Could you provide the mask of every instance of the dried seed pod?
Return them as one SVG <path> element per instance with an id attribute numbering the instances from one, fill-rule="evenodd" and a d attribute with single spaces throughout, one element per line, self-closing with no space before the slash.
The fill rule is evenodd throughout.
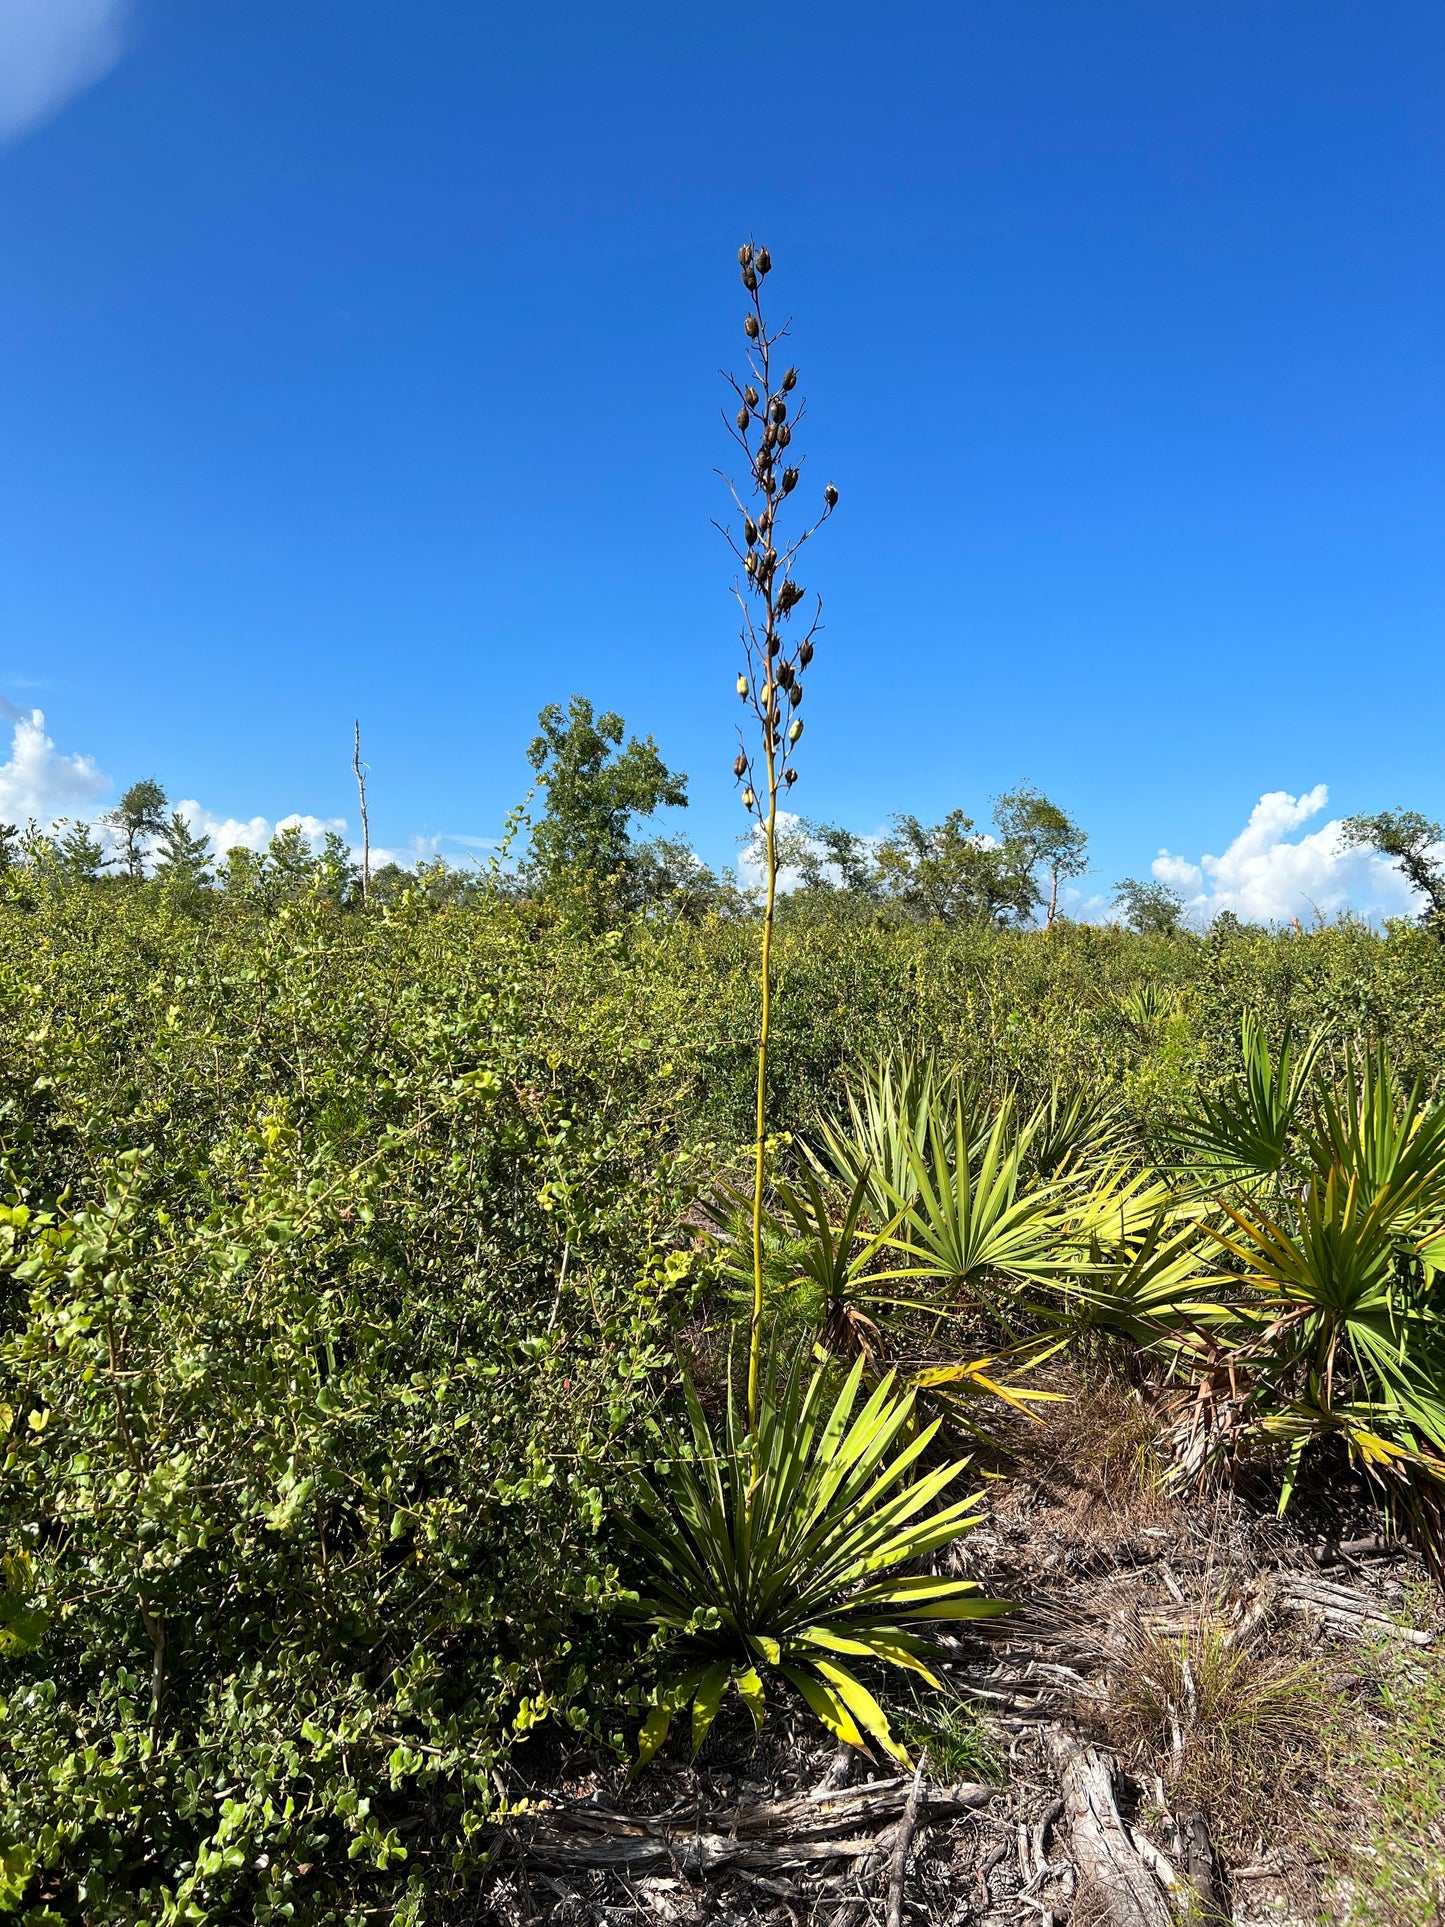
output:
<path id="1" fill-rule="evenodd" d="M 771 507 L 764 509 L 758 518 L 758 528 L 765 533 L 770 529 L 773 519 L 773 511 Z"/>
<path id="2" fill-rule="evenodd" d="M 740 779 L 746 775 L 748 766 L 747 756 L 744 752 L 740 752 L 733 766 L 733 771 L 735 778 Z"/>
<path id="3" fill-rule="evenodd" d="M 772 400 L 770 408 L 770 416 L 773 422 L 780 424 L 786 420 L 787 410 L 786 404 L 781 398 Z"/>
<path id="4" fill-rule="evenodd" d="M 780 646 L 779 639 L 775 633 L 770 632 L 766 635 L 764 644 L 766 655 L 769 661 L 778 654 Z"/>
<path id="5" fill-rule="evenodd" d="M 743 391 L 743 398 L 749 408 L 757 408 L 760 398 L 757 390 L 750 382 Z"/>
<path id="6" fill-rule="evenodd" d="M 831 482 L 825 487 L 824 496 L 826 507 L 830 511 L 836 507 L 839 497 L 836 487 Z"/>
<path id="7" fill-rule="evenodd" d="M 790 467 L 784 470 L 782 478 L 782 492 L 786 495 L 796 486 L 799 479 L 799 472 L 796 468 Z"/>
<path id="8" fill-rule="evenodd" d="M 749 313 L 745 318 L 744 323 L 745 334 L 751 339 L 757 340 L 760 332 L 758 318 L 753 314 Z"/>
<path id="9" fill-rule="evenodd" d="M 802 683 L 794 680 L 789 689 L 789 698 L 791 706 L 795 709 L 800 705 L 803 695 Z"/>
<path id="10" fill-rule="evenodd" d="M 798 776 L 798 771 L 794 768 L 790 767 L 785 771 L 783 780 L 786 787 L 791 788 L 796 781 Z"/>
<path id="11" fill-rule="evenodd" d="M 794 671 L 788 663 L 782 662 L 776 672 L 776 681 L 782 688 L 790 690 L 794 683 Z"/>
<path id="12" fill-rule="evenodd" d="M 799 717 L 795 717 L 789 727 L 788 734 L 788 741 L 794 745 L 800 739 L 803 732 L 803 720 Z"/>
<path id="13" fill-rule="evenodd" d="M 751 417 L 747 408 L 739 408 L 735 419 L 739 431 L 746 432 L 750 423 Z"/>
<path id="14" fill-rule="evenodd" d="M 740 267 L 747 267 L 752 264 L 753 252 L 751 245 L 745 243 L 738 249 L 738 260 Z"/>
<path id="15" fill-rule="evenodd" d="M 756 800 L 755 793 L 751 787 L 746 787 L 741 794 L 741 802 L 745 808 L 750 809 L 754 807 Z"/>
<path id="16" fill-rule="evenodd" d="M 770 449 L 776 441 L 778 432 L 776 425 L 770 422 L 765 427 L 763 439 L 763 446 Z"/>
<path id="17" fill-rule="evenodd" d="M 791 430 L 788 425 L 784 424 L 778 427 L 777 434 L 777 440 L 778 446 L 784 448 L 789 445 L 791 438 Z"/>
<path id="18" fill-rule="evenodd" d="M 756 552 L 750 550 L 746 556 L 745 569 L 749 578 L 753 578 L 756 574 L 758 566 L 758 557 Z"/>
<path id="19" fill-rule="evenodd" d="M 814 646 L 811 640 L 805 638 L 798 648 L 798 664 L 801 669 L 806 669 L 814 654 Z"/>
<path id="20" fill-rule="evenodd" d="M 742 268 L 741 277 L 744 286 L 750 292 L 755 292 L 759 285 L 758 275 L 754 271 L 752 266 Z"/>
<path id="21" fill-rule="evenodd" d="M 795 367 L 789 367 L 782 379 L 781 387 L 784 392 L 791 392 L 796 385 L 798 378 L 798 372 Z"/>
<path id="22" fill-rule="evenodd" d="M 747 676 L 743 673 L 739 673 L 736 682 L 736 689 L 739 696 L 745 700 L 749 692 L 749 684 Z"/>
<path id="23" fill-rule="evenodd" d="M 756 265 L 758 273 L 763 276 L 770 272 L 772 264 L 769 252 L 764 246 L 757 250 L 756 257 Z"/>
<path id="24" fill-rule="evenodd" d="M 754 545 L 758 538 L 758 528 L 750 518 L 745 518 L 744 534 L 746 544 L 750 547 Z"/>

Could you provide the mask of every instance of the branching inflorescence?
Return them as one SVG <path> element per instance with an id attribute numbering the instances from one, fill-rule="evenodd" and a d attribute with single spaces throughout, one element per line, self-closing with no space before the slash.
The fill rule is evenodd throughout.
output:
<path id="1" fill-rule="evenodd" d="M 749 343 L 746 378 L 725 375 L 739 405 L 727 426 L 749 464 L 745 490 L 723 473 L 742 528 L 717 523 L 742 568 L 733 588 L 742 616 L 741 636 L 745 659 L 735 687 L 755 722 L 752 745 L 743 729 L 734 769 L 744 804 L 761 831 L 765 891 L 761 970 L 762 1008 L 758 1050 L 753 1212 L 753 1295 L 749 1379 L 750 1431 L 756 1428 L 763 1297 L 762 1235 L 768 1055 L 771 1026 L 771 958 L 778 868 L 777 823 L 779 794 L 797 781 L 796 752 L 803 733 L 802 699 L 821 621 L 821 598 L 815 598 L 811 620 L 795 629 L 789 625 L 807 597 L 793 570 L 802 549 L 833 512 L 839 496 L 831 482 L 824 489 L 822 513 L 786 538 L 781 527 L 801 479 L 802 458 L 790 451 L 807 406 L 797 394 L 798 370 L 791 364 L 776 374 L 777 350 L 790 331 L 788 322 L 771 331 L 763 311 L 762 288 L 773 264 L 767 249 L 747 242 L 739 250 L 740 273 L 751 304 L 742 324 Z"/>

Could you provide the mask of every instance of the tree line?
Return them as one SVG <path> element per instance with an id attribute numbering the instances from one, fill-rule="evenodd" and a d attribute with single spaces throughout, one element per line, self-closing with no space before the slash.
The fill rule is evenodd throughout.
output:
<path id="1" fill-rule="evenodd" d="M 406 894 L 433 903 L 463 903 L 498 897 L 539 903 L 572 921 L 605 929 L 639 916 L 696 922 L 707 916 L 747 918 L 757 906 L 740 876 L 710 867 L 682 836 L 638 834 L 642 821 L 688 804 L 688 777 L 666 765 L 652 737 L 629 736 L 623 717 L 575 694 L 566 707 L 547 705 L 528 751 L 535 784 L 488 863 L 464 865 L 420 858 L 410 869 L 390 860 L 365 876 L 346 838 L 328 830 L 317 849 L 300 825 L 277 829 L 264 851 L 240 845 L 220 851 L 177 810 L 154 777 L 133 782 L 99 824 L 111 833 L 109 850 L 89 822 L 61 818 L 49 830 L 0 822 L 0 870 L 61 886 L 152 885 L 180 898 L 244 900 L 260 908 L 310 892 L 352 909 L 369 900 L 386 907 Z M 994 798 L 987 827 L 956 807 L 935 824 L 899 812 L 879 836 L 800 816 L 789 818 L 779 832 L 779 859 L 789 885 L 780 913 L 793 921 L 851 918 L 1048 927 L 1061 917 L 1062 888 L 1089 871 L 1087 831 L 1033 784 L 1023 784 Z M 1436 856 L 1445 830 L 1418 812 L 1398 810 L 1347 818 L 1342 830 L 1348 843 L 1388 857 L 1426 901 L 1421 921 L 1445 932 L 1445 872 Z M 1142 933 L 1172 935 L 1184 926 L 1187 905 L 1172 885 L 1128 876 L 1115 883 L 1111 901 L 1119 921 Z M 511 845 L 525 835 L 523 851 L 512 863 Z"/>

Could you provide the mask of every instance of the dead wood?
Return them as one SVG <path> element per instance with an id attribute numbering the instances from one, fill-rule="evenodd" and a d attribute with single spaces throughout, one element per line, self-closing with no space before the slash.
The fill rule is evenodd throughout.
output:
<path id="1" fill-rule="evenodd" d="M 957 1817 L 988 1803 L 994 1790 L 970 1782 L 951 1787 L 916 1786 L 901 1778 L 853 1789 L 824 1789 L 780 1801 L 703 1812 L 693 1806 L 659 1815 L 627 1814 L 593 1806 L 556 1806 L 513 1817 L 519 1833 L 516 1848 L 534 1864 L 558 1869 L 640 1872 L 677 1867 L 692 1876 L 729 1868 L 767 1872 L 834 1860 L 857 1860 L 884 1853 L 897 1838 L 889 1824 L 913 1811 L 912 1823 Z"/>
<path id="2" fill-rule="evenodd" d="M 1359 1632 L 1367 1628 L 1419 1647 L 1429 1646 L 1435 1637 L 1430 1632 L 1402 1626 L 1389 1617 L 1376 1597 L 1362 1590 L 1342 1587 L 1311 1574 L 1289 1571 L 1280 1575 L 1281 1592 L 1284 1602 L 1298 1610 L 1317 1612 L 1330 1626 Z"/>
<path id="3" fill-rule="evenodd" d="M 919 1815 L 921 1790 L 928 1757 L 926 1749 L 920 1757 L 897 1833 L 893 1853 L 887 1902 L 886 1927 L 902 1927 L 902 1910 L 908 1857 Z"/>
<path id="4" fill-rule="evenodd" d="M 1060 1781 L 1073 1855 L 1082 1884 L 1090 1885 L 1106 1898 L 1114 1927 L 1173 1927 L 1174 1913 L 1157 1881 L 1144 1862 L 1118 1811 L 1109 1757 L 1053 1725 L 1044 1732 L 1045 1749 Z"/>

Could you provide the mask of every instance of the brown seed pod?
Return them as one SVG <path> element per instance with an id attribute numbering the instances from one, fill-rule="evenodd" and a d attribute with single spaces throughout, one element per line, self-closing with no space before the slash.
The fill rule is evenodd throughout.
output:
<path id="1" fill-rule="evenodd" d="M 788 425 L 784 424 L 778 427 L 777 434 L 778 447 L 786 448 L 789 444 L 791 439 L 791 430 Z"/>
<path id="2" fill-rule="evenodd" d="M 824 496 L 826 507 L 830 511 L 836 507 L 839 497 L 836 487 L 831 482 L 825 487 Z"/>
<path id="3" fill-rule="evenodd" d="M 743 391 L 743 399 L 749 408 L 757 408 L 760 398 L 758 391 L 752 384 L 748 384 Z"/>
<path id="4" fill-rule="evenodd" d="M 748 761 L 745 753 L 740 752 L 733 766 L 733 771 L 735 778 L 740 779 L 747 774 Z"/>
<path id="5" fill-rule="evenodd" d="M 811 640 L 805 638 L 798 648 L 798 664 L 801 669 L 806 669 L 814 654 L 814 646 Z"/>
<path id="6" fill-rule="evenodd" d="M 756 264 L 758 273 L 763 276 L 770 272 L 772 264 L 769 252 L 764 246 L 757 250 L 756 257 Z"/>
<path id="7" fill-rule="evenodd" d="M 782 493 L 787 494 L 796 486 L 799 478 L 799 471 L 795 468 L 789 467 L 784 472 L 782 478 Z"/>
<path id="8" fill-rule="evenodd" d="M 794 671 L 788 663 L 782 662 L 776 672 L 776 680 L 783 689 L 791 689 L 794 683 Z"/>
<path id="9" fill-rule="evenodd" d="M 784 392 L 791 392 L 798 382 L 798 372 L 795 367 L 789 367 L 782 379 L 781 387 Z"/>
<path id="10" fill-rule="evenodd" d="M 755 292 L 759 286 L 758 276 L 750 266 L 742 268 L 741 277 L 744 286 L 750 292 Z"/>
<path id="11" fill-rule="evenodd" d="M 759 324 L 756 316 L 750 313 L 745 317 L 744 324 L 745 334 L 751 339 L 757 339 L 760 331 Z"/>
<path id="12" fill-rule="evenodd" d="M 752 419 L 746 407 L 739 409 L 735 419 L 739 431 L 746 432 Z"/>
<path id="13" fill-rule="evenodd" d="M 800 705 L 803 695 L 802 683 L 794 680 L 789 689 L 789 698 L 791 706 L 795 709 Z"/>
<path id="14" fill-rule="evenodd" d="M 786 420 L 787 410 L 787 404 L 782 399 L 774 399 L 770 407 L 770 416 L 772 421 L 780 424 Z"/>
<path id="15" fill-rule="evenodd" d="M 791 767 L 786 770 L 784 777 L 784 783 L 786 787 L 791 788 L 798 778 L 798 772 L 795 768 Z"/>
<path id="16" fill-rule="evenodd" d="M 751 547 L 758 540 L 758 528 L 750 518 L 745 518 L 744 534 L 747 545 Z"/>
<path id="17" fill-rule="evenodd" d="M 764 448 L 771 448 L 776 441 L 778 432 L 776 425 L 770 422 L 764 428 L 763 444 Z"/>
<path id="18" fill-rule="evenodd" d="M 751 246 L 745 243 L 738 250 L 738 260 L 740 267 L 746 267 L 752 264 L 753 250 Z"/>

